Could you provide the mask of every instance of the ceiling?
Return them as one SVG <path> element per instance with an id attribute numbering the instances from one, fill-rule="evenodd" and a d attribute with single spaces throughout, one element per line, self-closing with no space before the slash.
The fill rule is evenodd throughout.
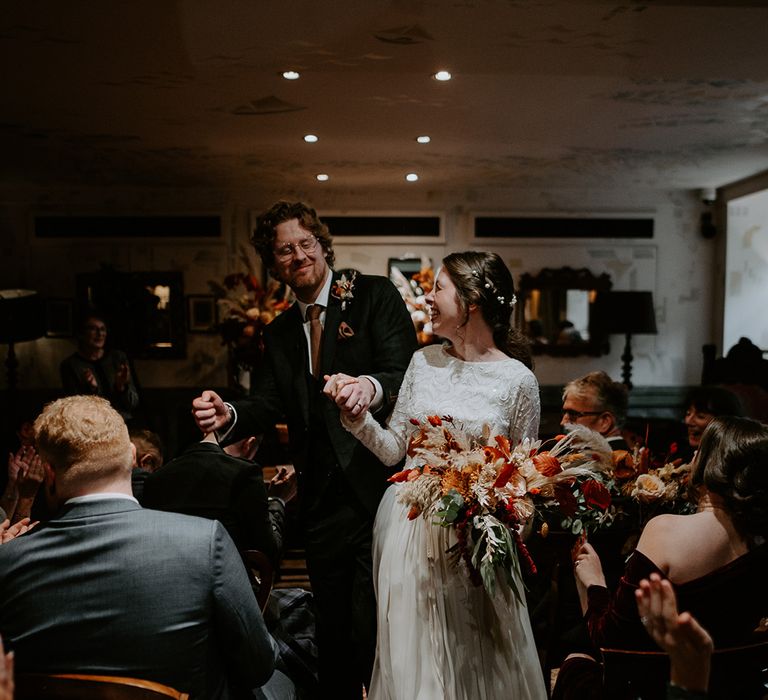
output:
<path id="1" fill-rule="evenodd" d="M 424 188 L 449 191 L 465 187 L 544 188 L 695 188 L 720 186 L 768 168 L 768 3 L 653 0 L 219 0 L 112 0 L 108 2 L 5 0 L 0 18 L 0 183 L 293 188 L 309 185 L 320 171 L 331 175 L 323 187 L 352 190 Z M 453 80 L 441 84 L 429 76 L 441 68 L 453 72 Z M 287 82 L 279 73 L 290 68 L 301 71 L 301 79 Z M 428 133 L 432 143 L 419 146 L 414 137 Z M 408 171 L 420 174 L 418 183 L 404 182 Z M 305 133 L 318 134 L 318 143 L 305 144 Z"/>

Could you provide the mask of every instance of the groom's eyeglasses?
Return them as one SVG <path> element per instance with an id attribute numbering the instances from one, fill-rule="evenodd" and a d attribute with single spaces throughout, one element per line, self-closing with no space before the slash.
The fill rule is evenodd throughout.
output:
<path id="1" fill-rule="evenodd" d="M 301 240 L 296 243 L 288 243 L 281 246 L 274 251 L 275 258 L 281 261 L 286 262 L 292 259 L 298 249 L 307 254 L 311 253 L 317 248 L 318 240 L 314 235 Z"/>
<path id="2" fill-rule="evenodd" d="M 564 419 L 567 415 L 569 422 L 574 422 L 579 419 L 586 416 L 594 416 L 603 414 L 606 411 L 585 411 L 585 412 L 574 410 L 566 409 L 562 409 L 562 416 Z"/>

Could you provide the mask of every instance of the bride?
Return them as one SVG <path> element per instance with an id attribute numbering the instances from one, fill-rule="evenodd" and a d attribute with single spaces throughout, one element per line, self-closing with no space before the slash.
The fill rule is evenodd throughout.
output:
<path id="1" fill-rule="evenodd" d="M 374 570 L 378 615 L 377 653 L 369 696 L 373 700 L 489 700 L 497 698 L 544 699 L 546 692 L 525 604 L 500 580 L 492 597 L 482 587 L 473 585 L 466 571 L 449 559 L 445 552 L 456 542 L 454 530 L 432 524 L 429 515 L 408 521 L 408 507 L 398 501 L 399 484 L 394 484 L 385 492 L 374 525 Z M 486 425 L 493 435 L 506 435 L 513 441 L 537 436 L 540 409 L 538 383 L 529 368 L 531 354 L 517 332 L 511 328 L 510 319 L 515 297 L 512 276 L 497 254 L 470 251 L 448 255 L 426 300 L 430 307 L 434 333 L 448 342 L 424 348 L 413 355 L 393 412 L 385 428 L 353 404 L 345 387 L 357 379 L 338 374 L 328 378 L 324 391 L 341 407 L 343 425 L 386 464 L 399 464 L 414 428 L 409 419 L 448 414 L 470 435 L 480 438 Z"/>

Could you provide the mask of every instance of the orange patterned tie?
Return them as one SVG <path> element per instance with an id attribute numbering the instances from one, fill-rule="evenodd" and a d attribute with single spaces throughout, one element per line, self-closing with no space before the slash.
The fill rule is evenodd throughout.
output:
<path id="1" fill-rule="evenodd" d="M 310 325 L 310 343 L 312 375 L 317 379 L 319 374 L 321 338 L 323 329 L 320 320 L 320 316 L 324 309 L 322 305 L 315 304 L 307 307 L 306 313 L 306 317 Z"/>

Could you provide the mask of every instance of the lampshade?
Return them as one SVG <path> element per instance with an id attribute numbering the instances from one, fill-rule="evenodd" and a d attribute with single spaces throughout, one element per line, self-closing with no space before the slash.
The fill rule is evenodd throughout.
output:
<path id="1" fill-rule="evenodd" d="M 652 292 L 648 291 L 610 291 L 599 295 L 596 301 L 596 313 L 601 329 L 610 334 L 656 334 L 657 330 Z"/>
<path id="2" fill-rule="evenodd" d="M 46 327 L 44 304 L 42 299 L 35 291 L 19 289 L 0 290 L 0 343 L 14 343 L 33 340 L 37 339 L 45 335 Z"/>

